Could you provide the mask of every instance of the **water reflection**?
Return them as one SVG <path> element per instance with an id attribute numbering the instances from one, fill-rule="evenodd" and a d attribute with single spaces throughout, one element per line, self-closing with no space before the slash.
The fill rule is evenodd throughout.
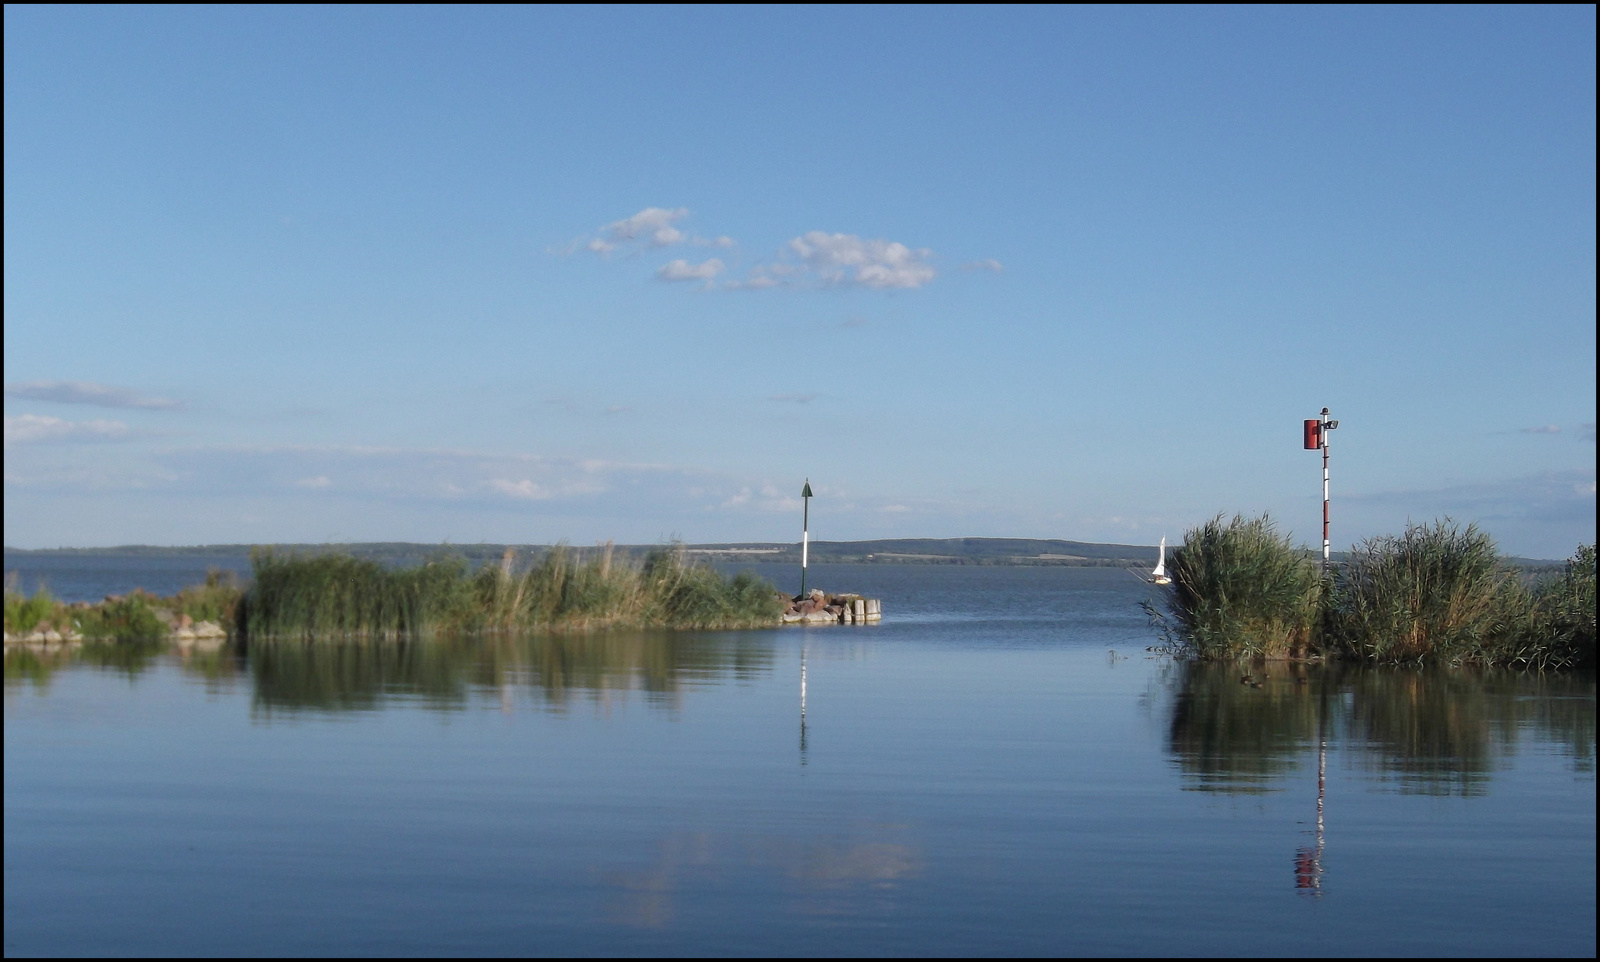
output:
<path id="1" fill-rule="evenodd" d="M 676 921 L 684 903 L 692 905 L 719 887 L 736 887 L 750 896 L 762 889 L 775 886 L 787 910 L 805 916 L 857 916 L 888 913 L 902 884 L 923 875 L 924 861 L 920 847 L 907 838 L 904 825 L 866 825 L 845 833 L 803 837 L 761 835 L 731 836 L 708 832 L 679 832 L 660 839 L 648 864 L 600 867 L 595 874 L 609 891 L 606 919 L 614 924 L 657 929 Z"/>
<path id="2" fill-rule="evenodd" d="M 476 694 L 493 693 L 504 711 L 512 711 L 520 694 L 528 693 L 544 708 L 564 711 L 576 698 L 605 703 L 616 695 L 638 690 L 652 706 L 677 707 L 683 690 L 699 682 L 745 680 L 770 670 L 774 659 L 772 642 L 755 633 L 721 632 L 716 633 L 617 631 L 592 633 L 509 635 L 475 638 L 352 643 L 272 643 L 255 645 L 249 654 L 256 706 L 263 709 L 361 710 L 375 708 L 389 698 L 421 699 L 428 707 L 458 708 Z"/>
<path id="3" fill-rule="evenodd" d="M 158 642 L 72 645 L 46 649 L 11 647 L 5 651 L 4 678 L 8 690 L 26 685 L 44 691 L 57 671 L 76 666 L 93 666 L 136 678 L 165 658 L 176 659 L 183 673 L 203 679 L 209 687 L 249 679 L 254 710 L 266 714 L 278 711 L 369 711 L 398 698 L 440 709 L 460 708 L 476 697 L 493 697 L 508 712 L 525 696 L 545 710 L 565 711 L 575 699 L 607 703 L 616 696 L 638 691 L 650 705 L 676 709 L 684 689 L 699 683 L 749 680 L 771 670 L 775 655 L 772 639 L 759 633 L 618 631 L 577 634 L 516 635 L 428 640 L 277 642 L 203 650 Z"/>
<path id="4" fill-rule="evenodd" d="M 1483 794 L 1493 773 L 1504 767 L 1524 733 L 1559 746 L 1578 771 L 1592 771 L 1595 745 L 1595 675 L 1587 674 L 1543 675 L 1484 670 L 1384 670 L 1342 665 L 1279 664 L 1266 669 L 1186 662 L 1174 674 L 1167 749 L 1185 777 L 1185 789 L 1243 794 L 1283 790 L 1287 777 L 1329 746 L 1341 749 L 1348 763 L 1401 793 L 1472 796 Z"/>
<path id="5" fill-rule="evenodd" d="M 40 690 L 47 689 L 55 673 L 74 666 L 87 666 L 111 671 L 131 679 L 138 677 L 156 665 L 159 660 L 170 652 L 176 655 L 185 670 L 206 679 L 219 681 L 231 678 L 241 673 L 241 665 L 236 653 L 225 648 L 198 649 L 192 646 L 181 647 L 157 640 L 128 642 L 81 642 L 47 647 L 19 646 L 7 647 L 4 654 L 4 679 L 8 689 L 26 684 Z"/>
<path id="6" fill-rule="evenodd" d="M 800 728 L 799 739 L 800 763 L 803 767 L 806 763 L 807 744 L 806 739 L 806 647 L 803 643 L 801 650 L 800 661 Z"/>
<path id="7" fill-rule="evenodd" d="M 1167 746 L 1189 790 L 1245 794 L 1287 790 L 1291 776 L 1316 753 L 1317 781 L 1313 842 L 1294 852 L 1294 886 L 1304 894 L 1321 897 L 1326 836 L 1327 762 L 1330 745 L 1341 750 L 1348 765 L 1399 794 L 1484 796 L 1494 772 L 1506 767 L 1524 735 L 1555 745 L 1578 772 L 1594 771 L 1596 690 L 1594 674 L 1543 675 L 1471 670 L 1388 670 L 1336 665 L 1283 665 L 1251 669 L 1215 664 L 1184 663 L 1171 676 L 1172 704 Z"/>

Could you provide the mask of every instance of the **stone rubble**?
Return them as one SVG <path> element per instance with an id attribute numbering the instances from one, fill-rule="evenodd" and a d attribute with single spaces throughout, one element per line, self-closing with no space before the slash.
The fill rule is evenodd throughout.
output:
<path id="1" fill-rule="evenodd" d="M 881 600 L 869 599 L 857 594 L 845 594 L 831 595 L 819 589 L 812 589 L 808 594 L 791 596 L 780 593 L 779 598 L 786 605 L 781 624 L 869 624 L 881 621 Z"/>
<path id="2" fill-rule="evenodd" d="M 227 640 L 228 632 L 220 625 L 211 621 L 194 622 L 189 615 L 175 615 L 158 608 L 155 615 L 168 627 L 167 638 L 182 648 L 214 649 L 219 647 Z M 3 641 L 6 647 L 19 646 L 41 648 L 82 643 L 86 639 L 76 628 L 70 628 L 63 632 L 48 625 L 25 634 L 4 633 Z"/>

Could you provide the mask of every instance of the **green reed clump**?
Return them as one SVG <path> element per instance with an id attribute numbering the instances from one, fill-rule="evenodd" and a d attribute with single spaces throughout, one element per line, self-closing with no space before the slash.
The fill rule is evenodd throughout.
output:
<path id="1" fill-rule="evenodd" d="M 237 607 L 243 594 L 236 575 L 232 572 L 209 569 L 204 584 L 189 586 L 179 591 L 168 603 L 175 612 L 188 615 L 196 622 L 208 621 L 226 627 L 234 622 Z"/>
<path id="2" fill-rule="evenodd" d="M 148 641 L 163 638 L 167 632 L 167 624 L 157 615 L 153 597 L 136 588 L 126 596 L 113 598 L 93 607 L 76 612 L 74 622 L 84 638 L 121 642 Z"/>
<path id="3" fill-rule="evenodd" d="M 727 579 L 707 565 L 689 563 L 680 547 L 653 552 L 641 562 L 617 556 L 609 543 L 585 558 L 563 544 L 553 547 L 541 560 L 518 574 L 509 551 L 499 566 L 484 566 L 474 577 L 473 593 L 488 625 L 500 629 L 639 627 L 714 628 L 766 627 L 776 623 L 781 613 L 773 586 L 746 573 Z"/>
<path id="4" fill-rule="evenodd" d="M 723 577 L 708 565 L 688 563 L 680 549 L 654 552 L 644 563 L 642 577 L 652 610 L 652 623 L 693 628 L 729 628 L 770 626 L 781 616 L 783 605 L 774 586 L 748 573 L 742 573 L 730 579 Z"/>
<path id="5" fill-rule="evenodd" d="M 1168 597 L 1169 612 L 1176 622 L 1177 644 L 1200 658 L 1257 657 L 1283 657 L 1306 654 L 1313 645 L 1323 587 L 1318 567 L 1306 554 L 1275 533 L 1274 524 L 1265 516 L 1252 519 L 1236 516 L 1226 524 L 1221 515 L 1186 533 L 1184 542 L 1174 553 L 1170 569 L 1172 584 Z"/>
<path id="6" fill-rule="evenodd" d="M 56 615 L 59 605 L 46 589 L 41 587 L 30 597 L 8 588 L 4 594 L 4 628 L 7 633 L 27 634 Z"/>
<path id="7" fill-rule="evenodd" d="M 499 565 L 487 565 L 469 575 L 463 560 L 442 558 L 418 568 L 392 570 L 347 556 L 279 557 L 265 552 L 254 557 L 255 582 L 239 603 L 235 621 L 247 635 L 259 637 L 330 635 L 345 637 L 395 636 L 461 630 L 589 629 L 619 627 L 726 628 L 763 627 L 777 624 L 781 610 L 774 587 L 747 574 L 726 579 L 707 565 L 688 564 L 681 549 L 656 552 L 641 562 L 618 556 L 610 545 L 582 555 L 563 544 L 553 548 L 535 563 L 519 569 L 510 550 Z"/>
<path id="8" fill-rule="evenodd" d="M 251 637 L 384 637 L 468 627 L 475 621 L 462 558 L 441 557 L 414 569 L 388 570 L 378 563 L 340 554 L 310 556 L 279 556 L 268 550 L 252 553 L 253 583 L 237 604 L 235 626 Z"/>
<path id="9" fill-rule="evenodd" d="M 1560 577 L 1538 586 L 1532 594 L 1527 635 L 1536 655 L 1528 661 L 1535 667 L 1559 667 L 1591 669 L 1596 668 L 1596 578 L 1597 568 L 1596 545 L 1579 545 Z"/>
<path id="10" fill-rule="evenodd" d="M 1504 662 L 1514 652 L 1518 638 L 1528 636 L 1529 599 L 1514 571 L 1500 563 L 1493 541 L 1473 524 L 1462 529 L 1447 519 L 1428 525 L 1410 525 L 1403 535 L 1372 538 L 1358 545 L 1336 579 L 1328 615 L 1330 640 L 1339 652 L 1362 660 L 1392 664 L 1438 662 L 1449 664 Z"/>

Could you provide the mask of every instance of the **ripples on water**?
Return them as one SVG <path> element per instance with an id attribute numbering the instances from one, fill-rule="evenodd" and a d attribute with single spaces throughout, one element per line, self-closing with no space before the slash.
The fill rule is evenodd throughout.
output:
<path id="1" fill-rule="evenodd" d="M 1179 664 L 1145 651 L 1155 641 L 1137 604 L 1150 590 L 1124 572 L 1093 569 L 842 566 L 812 571 L 811 583 L 885 598 L 883 626 L 716 633 L 621 632 L 378 643 L 275 644 L 186 655 L 151 646 L 6 653 L 5 931 L 7 954 L 304 953 L 1176 954 L 1593 954 L 1595 947 L 1594 677 L 1277 665 L 1265 669 Z"/>

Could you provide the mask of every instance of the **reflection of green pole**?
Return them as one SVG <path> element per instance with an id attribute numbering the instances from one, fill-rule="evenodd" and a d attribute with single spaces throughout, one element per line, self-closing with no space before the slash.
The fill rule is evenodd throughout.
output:
<path id="1" fill-rule="evenodd" d="M 808 518 L 809 498 L 813 495 L 807 478 L 802 491 L 803 507 L 802 571 L 801 596 L 806 594 L 806 576 L 808 564 Z"/>

